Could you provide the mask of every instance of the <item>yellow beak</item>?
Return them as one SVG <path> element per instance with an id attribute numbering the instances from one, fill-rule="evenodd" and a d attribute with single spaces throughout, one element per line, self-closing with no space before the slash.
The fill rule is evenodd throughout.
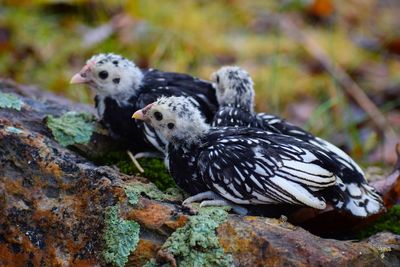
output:
<path id="1" fill-rule="evenodd" d="M 144 114 L 142 110 L 139 110 L 135 112 L 132 116 L 133 119 L 144 120 Z"/>

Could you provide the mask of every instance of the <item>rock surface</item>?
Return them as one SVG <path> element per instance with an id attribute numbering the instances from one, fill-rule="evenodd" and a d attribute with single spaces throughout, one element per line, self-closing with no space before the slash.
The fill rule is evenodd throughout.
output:
<path id="1" fill-rule="evenodd" d="M 106 166 L 97 166 L 82 155 L 99 155 L 114 145 L 103 131 L 94 131 L 90 143 L 63 147 L 54 138 L 51 131 L 46 125 L 46 117 L 50 115 L 58 117 L 69 111 L 93 112 L 91 107 L 75 104 L 62 98 L 27 87 L 20 86 L 11 82 L 0 81 L 0 92 L 16 94 L 22 102 L 21 110 L 5 107 L 0 110 L 0 266 L 104 266 L 108 265 L 127 266 L 153 266 L 165 262 L 178 265 L 191 259 L 207 262 L 211 259 L 220 266 L 337 266 L 400 266 L 400 236 L 388 233 L 381 233 L 359 242 L 324 239 L 313 235 L 301 228 L 280 220 L 257 217 L 229 215 L 223 210 L 208 210 L 191 217 L 179 204 L 178 198 L 158 191 L 146 179 L 122 174 L 114 168 Z"/>

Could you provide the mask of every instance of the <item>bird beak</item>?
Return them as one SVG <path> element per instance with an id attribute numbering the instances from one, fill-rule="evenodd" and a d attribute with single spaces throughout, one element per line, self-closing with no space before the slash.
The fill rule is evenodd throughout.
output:
<path id="1" fill-rule="evenodd" d="M 91 62 L 90 62 L 84 66 L 79 73 L 77 73 L 71 78 L 70 83 L 71 84 L 78 84 L 85 83 L 89 82 L 89 79 L 87 77 L 88 72 L 90 72 L 93 67 L 94 64 Z"/>
<path id="2" fill-rule="evenodd" d="M 149 104 L 145 107 L 144 108 L 137 111 L 132 115 L 132 118 L 140 120 L 146 120 L 146 117 L 145 116 L 148 111 L 152 106 L 155 103 L 150 103 L 152 104 Z"/>
<path id="3" fill-rule="evenodd" d="M 81 73 L 77 73 L 71 78 L 70 83 L 71 84 L 79 84 L 88 82 L 88 80 L 86 78 L 82 77 Z"/>
<path id="4" fill-rule="evenodd" d="M 133 119 L 144 120 L 144 114 L 142 110 L 139 110 L 135 112 L 132 116 Z"/>

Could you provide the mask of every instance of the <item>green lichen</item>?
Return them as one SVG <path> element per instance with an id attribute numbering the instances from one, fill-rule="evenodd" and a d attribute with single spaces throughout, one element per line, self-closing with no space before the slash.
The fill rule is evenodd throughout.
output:
<path id="1" fill-rule="evenodd" d="M 153 259 L 149 260 L 146 264 L 145 262 L 145 266 L 144 264 L 143 267 L 156 267 L 158 266 L 155 259 Z"/>
<path id="2" fill-rule="evenodd" d="M 380 218 L 370 226 L 365 229 L 364 229 L 357 235 L 360 239 L 368 237 L 379 232 L 385 231 L 389 231 L 394 233 L 396 234 L 400 234 L 400 205 L 396 205 L 389 209 L 387 213 Z"/>
<path id="3" fill-rule="evenodd" d="M 150 183 L 144 184 L 146 183 L 132 183 L 124 186 L 125 192 L 128 198 L 128 202 L 133 205 L 136 205 L 138 202 L 140 194 L 144 194 L 152 199 L 159 200 L 179 201 L 183 198 L 181 193 L 179 189 L 175 188 L 171 188 L 163 192 L 157 188 L 154 184 Z"/>
<path id="4" fill-rule="evenodd" d="M 126 151 L 111 151 L 106 154 L 101 156 L 102 157 L 91 159 L 96 163 L 100 165 L 116 165 L 122 173 L 130 175 L 139 175 L 149 179 L 152 182 L 161 190 L 164 191 L 170 188 L 176 188 L 176 184 L 166 168 L 162 159 L 152 158 L 143 158 L 138 160 L 140 164 L 143 168 L 145 172 L 143 174 L 139 173 L 127 154 Z"/>
<path id="5" fill-rule="evenodd" d="M 6 131 L 10 133 L 19 134 L 23 133 L 24 132 L 20 129 L 15 127 L 9 126 L 5 128 Z"/>
<path id="6" fill-rule="evenodd" d="M 22 100 L 17 97 L 17 96 L 13 94 L 5 93 L 0 92 L 0 108 L 9 108 L 14 109 L 20 111 L 23 104 Z"/>
<path id="7" fill-rule="evenodd" d="M 181 227 L 172 234 L 163 245 L 162 249 L 173 255 L 179 266 L 194 266 L 198 267 L 203 266 L 234 266 L 232 255 L 224 253 L 223 249 L 220 246 L 218 238 L 215 231 L 217 227 L 227 219 L 227 213 L 223 208 L 210 207 L 200 209 L 198 215 L 191 216 L 185 226 Z"/>
<path id="8" fill-rule="evenodd" d="M 119 217 L 119 210 L 118 206 L 108 207 L 108 209 L 106 212 L 106 227 L 104 236 L 105 246 L 105 250 L 103 251 L 103 255 L 106 262 L 115 265 L 119 267 L 123 267 L 126 263 L 130 254 L 136 247 L 138 243 L 139 239 L 140 225 L 134 221 L 124 220 Z"/>
<path id="9" fill-rule="evenodd" d="M 51 115 L 47 116 L 47 125 L 51 130 L 53 135 L 57 142 L 64 146 L 75 144 L 85 144 L 89 142 L 95 127 L 94 119 L 95 120 L 93 115 L 86 113 L 79 113 L 72 111 L 70 111 L 58 118 L 56 118 Z"/>

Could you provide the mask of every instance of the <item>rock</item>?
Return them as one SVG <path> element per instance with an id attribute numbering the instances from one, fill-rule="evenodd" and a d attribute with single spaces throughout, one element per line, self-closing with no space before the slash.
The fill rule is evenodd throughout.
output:
<path id="1" fill-rule="evenodd" d="M 400 237 L 389 233 L 380 233 L 362 242 L 340 241 L 320 238 L 313 235 L 299 227 L 296 227 L 286 222 L 274 219 L 255 217 L 247 217 L 243 218 L 235 217 L 231 217 L 228 221 L 220 226 L 217 230 L 220 242 L 225 251 L 234 255 L 235 262 L 235 266 L 398 266 L 400 263 L 398 253 L 400 246 Z"/>
<path id="2" fill-rule="evenodd" d="M 93 108 L 80 104 L 75 104 L 63 98 L 29 87 L 20 86 L 8 81 L 0 81 L 0 92 L 12 95 L 13 106 L 6 102 L 0 109 L 0 215 L 0 266 L 105 266 L 109 264 L 117 266 L 154 266 L 166 262 L 180 266 L 194 265 L 193 260 L 198 260 L 197 265 L 234 266 L 340 266 L 395 266 L 400 264 L 400 237 L 390 233 L 381 233 L 359 242 L 333 240 L 318 237 L 301 228 L 280 220 L 260 217 L 245 217 L 229 214 L 222 208 L 200 209 L 198 214 L 190 215 L 188 210 L 180 206 L 181 195 L 171 192 L 162 192 L 144 178 L 122 174 L 115 168 L 107 166 L 97 166 L 87 158 L 102 155 L 112 148 L 118 147 L 96 123 L 89 142 L 85 139 L 73 138 L 74 142 L 84 142 L 65 147 L 55 140 L 53 133 L 46 124 L 48 115 L 59 118 L 69 111 L 93 113 Z"/>

